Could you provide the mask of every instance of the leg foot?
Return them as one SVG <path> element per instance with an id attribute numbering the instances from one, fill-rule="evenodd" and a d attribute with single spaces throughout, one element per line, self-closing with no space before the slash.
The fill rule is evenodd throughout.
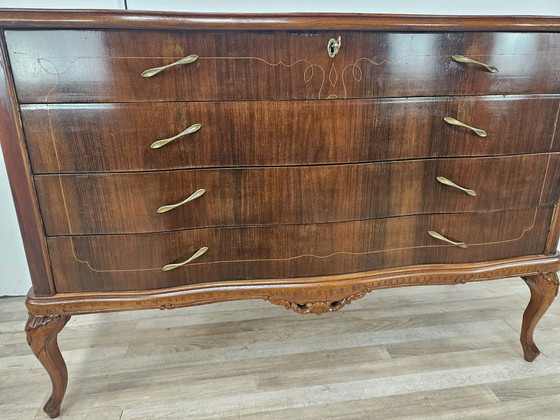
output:
<path id="1" fill-rule="evenodd" d="M 553 301 L 558 292 L 559 284 L 559 280 L 556 273 L 545 273 L 538 275 L 523 278 L 529 287 L 531 292 L 531 297 L 528 305 L 523 315 L 521 335 L 521 343 L 523 350 L 525 360 L 531 362 L 541 353 L 535 344 L 533 338 L 533 333 L 536 325 L 547 310 Z"/>
<path id="2" fill-rule="evenodd" d="M 25 329 L 28 343 L 34 353 L 46 370 L 50 377 L 52 384 L 52 393 L 49 399 L 45 405 L 44 410 L 49 417 L 53 418 L 59 415 L 60 408 L 66 389 L 68 379 L 66 366 L 58 346 L 57 339 L 58 334 L 69 320 L 71 316 L 30 316 L 27 322 Z"/>

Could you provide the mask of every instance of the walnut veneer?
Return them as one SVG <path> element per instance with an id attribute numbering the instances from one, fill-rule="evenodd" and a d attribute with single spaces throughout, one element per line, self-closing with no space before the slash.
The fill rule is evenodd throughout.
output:
<path id="1" fill-rule="evenodd" d="M 26 327 L 29 344 L 51 377 L 54 390 L 44 409 L 52 418 L 58 415 L 67 383 L 67 369 L 57 344 L 57 335 L 72 315 L 149 308 L 172 308 L 239 299 L 262 299 L 301 313 L 334 312 L 376 288 L 456 283 L 522 276 L 530 287 L 531 299 L 523 317 L 521 341 L 526 361 L 539 355 L 532 332 L 557 293 L 560 175 L 560 18 L 452 17 L 359 15 L 199 15 L 187 14 L 8 10 L 0 12 L 0 128 L 2 144 L 33 283 L 27 302 L 30 317 Z M 149 77 L 140 76 L 147 69 L 168 65 L 190 55 L 189 59 Z"/>
<path id="2" fill-rule="evenodd" d="M 508 155 L 560 151 L 560 132 L 554 130 L 560 95 L 509 95 L 430 98 L 402 98 L 370 100 L 299 101 L 295 107 L 292 101 L 191 102 L 20 105 L 33 173 L 114 172 L 190 168 L 289 165 L 362 162 L 437 157 Z M 166 153 L 146 147 L 156 140 L 171 137 L 194 123 L 202 124 L 202 128 L 185 141 L 173 145 L 174 153 Z M 486 128 L 492 141 L 449 125 L 442 120 L 448 115 Z"/>
<path id="3" fill-rule="evenodd" d="M 143 233 L 199 227 L 320 223 L 431 213 L 483 212 L 554 205 L 557 201 L 560 184 L 560 153 L 476 158 L 414 160 L 357 164 L 178 171 L 36 176 L 35 181 L 48 236 L 109 233 Z M 156 212 L 159 207 L 181 201 L 200 188 L 207 190 L 203 196 L 185 205 L 162 214 Z M 439 182 L 437 176 L 443 176 L 477 192 L 475 198 Z M 547 164 L 551 166 L 545 179 L 543 172 L 533 170 Z M 61 203 L 65 203 L 67 211 L 61 211 Z"/>
<path id="4" fill-rule="evenodd" d="M 236 31 L 207 32 L 161 31 L 136 32 L 111 30 L 99 31 L 31 31 L 6 33 L 6 41 L 14 53 L 10 56 L 19 98 L 22 103 L 99 102 L 242 100 L 279 100 L 500 94 L 558 93 L 557 55 L 559 34 L 555 33 L 518 33 L 511 43 L 512 34 L 488 32 L 399 33 L 371 31 L 291 31 L 286 26 L 286 30 L 270 32 Z M 157 67 L 194 53 L 200 57 L 187 71 L 175 71 L 147 80 L 129 77 L 150 68 Z M 465 66 L 450 59 L 453 54 L 465 55 L 496 65 L 501 71 L 489 77 L 480 77 L 482 70 L 465 71 Z M 344 46 L 333 61 L 326 53 L 327 41 L 338 36 L 343 38 Z M 16 54 L 23 49 L 26 54 Z"/>

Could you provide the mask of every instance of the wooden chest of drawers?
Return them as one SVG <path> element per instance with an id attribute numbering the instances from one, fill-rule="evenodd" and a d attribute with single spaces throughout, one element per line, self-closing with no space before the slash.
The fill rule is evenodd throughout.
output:
<path id="1" fill-rule="evenodd" d="M 30 317 L 26 329 L 30 346 L 52 378 L 53 393 L 44 410 L 52 417 L 58 415 L 68 377 L 55 337 L 73 314 L 154 308 L 171 308 L 238 299 L 264 299 L 300 313 L 332 312 L 375 289 L 424 284 L 452 284 L 522 275 L 533 293 L 524 316 L 521 340 L 526 360 L 531 361 L 540 353 L 532 340 L 533 330 L 557 293 L 560 175 L 560 19 L 529 18 L 308 15 L 230 16 L 78 12 L 35 12 L 9 11 L 0 13 L 1 41 L 0 127 L 3 148 L 34 285 L 27 300 Z"/>

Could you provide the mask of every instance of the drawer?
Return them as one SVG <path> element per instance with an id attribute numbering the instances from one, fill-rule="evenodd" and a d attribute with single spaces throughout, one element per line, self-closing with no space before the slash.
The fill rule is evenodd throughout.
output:
<path id="1" fill-rule="evenodd" d="M 467 32 L 439 33 L 401 33 L 341 31 L 295 32 L 279 31 L 271 32 L 237 31 L 224 32 L 51 30 L 8 30 L 5 34 L 18 97 L 21 103 L 82 102 L 114 102 L 196 100 L 274 100 L 500 94 L 559 93 L 560 34 L 548 33 Z M 170 64 L 190 55 L 199 56 L 195 62 L 171 67 L 150 78 L 140 77 L 145 70 Z M 452 55 L 462 55 L 497 67 L 499 71 L 493 74 L 480 65 L 459 63 L 451 59 Z M 330 58 L 326 49 L 329 39 L 341 37 L 341 47 L 335 58 Z"/>
<path id="2" fill-rule="evenodd" d="M 57 292 L 144 290 L 207 282 L 251 279 L 307 277 L 348 273 L 408 265 L 464 263 L 538 254 L 543 252 L 553 208 L 540 208 L 479 214 L 453 214 L 413 216 L 352 222 L 297 225 L 203 229 L 174 232 L 133 235 L 81 236 L 51 237 L 48 242 Z M 184 262 L 202 247 L 208 247 L 207 252 L 184 266 L 168 271 L 161 271 L 166 264 Z M 448 244 L 427 235 L 431 229 L 453 240 L 468 243 L 467 249 Z"/>
<path id="3" fill-rule="evenodd" d="M 342 165 L 256 168 L 110 174 L 36 176 L 36 184 L 45 227 L 48 235 L 154 232 L 198 227 L 221 226 L 314 223 L 367 219 L 391 216 L 426 213 L 479 212 L 552 205 L 558 201 L 560 182 L 560 153 L 502 157 L 439 159 Z M 203 195 L 163 213 L 157 213 L 159 207 L 181 203 L 201 188 L 206 191 Z M 454 187 L 440 183 L 436 177 L 443 177 L 465 188 L 474 190 L 477 195 L 472 196 Z"/>
<path id="4" fill-rule="evenodd" d="M 34 173 L 110 172 L 205 167 L 260 166 L 358 162 L 427 157 L 516 154 L 560 150 L 560 130 L 554 130 L 560 102 L 560 96 L 536 96 L 433 98 L 333 101 L 150 103 L 108 104 L 63 104 L 22 106 L 21 113 Z M 202 124 L 201 130 L 178 138 L 157 150 L 149 147 L 154 141 L 172 137 L 194 124 Z M 489 136 L 483 138 L 468 129 L 447 124 L 442 118 L 449 116 L 485 130 Z"/>

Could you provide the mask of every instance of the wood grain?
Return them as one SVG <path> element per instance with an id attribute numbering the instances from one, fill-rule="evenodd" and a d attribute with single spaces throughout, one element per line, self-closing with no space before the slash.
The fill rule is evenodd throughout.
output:
<path id="1" fill-rule="evenodd" d="M 36 294 L 54 294 L 49 258 L 44 237 L 42 222 L 38 207 L 36 194 L 18 112 L 19 112 L 12 79 L 9 68 L 9 63 L 4 40 L 4 35 L 0 30 L 0 141 L 20 227 L 32 283 Z"/>
<path id="2" fill-rule="evenodd" d="M 70 316 L 40 316 L 38 317 L 30 316 L 25 328 L 28 343 L 34 353 L 46 370 L 50 377 L 52 385 L 52 393 L 44 406 L 44 410 L 50 418 L 54 418 L 58 416 L 60 411 L 60 407 L 66 390 L 68 379 L 67 368 L 58 346 L 57 337 L 58 334 L 69 320 Z"/>
<path id="3" fill-rule="evenodd" d="M 554 205 L 558 201 L 560 185 L 560 153 L 500 157 L 416 160 L 350 165 L 309 166 L 179 171 L 114 174 L 62 175 L 37 176 L 35 180 L 47 235 L 139 233 L 176 230 L 200 227 L 317 223 L 356 220 L 429 213 L 480 212 Z M 169 212 L 159 214 L 155 211 L 162 206 L 181 202 L 200 188 L 207 190 L 204 195 Z M 462 186 L 476 191 L 476 198 L 437 181 L 437 176 L 443 176 Z M 534 170 L 550 166 L 548 171 Z"/>
<path id="4" fill-rule="evenodd" d="M 194 284 L 156 290 L 110 292 L 68 293 L 57 293 L 54 297 L 35 296 L 31 290 L 26 303 L 30 315 L 74 315 L 92 313 L 124 311 L 133 311 L 143 309 L 168 309 L 245 299 L 282 300 L 299 304 L 320 301 L 338 301 L 358 292 L 380 289 L 422 285 L 453 284 L 496 279 L 511 276 L 530 276 L 558 271 L 560 267 L 560 255 L 551 256 L 537 255 L 474 263 L 422 265 L 387 269 L 341 275 L 285 279 L 281 282 L 273 280 L 258 280 L 232 281 Z"/>
<path id="5" fill-rule="evenodd" d="M 211 102 L 23 105 L 21 112 L 34 173 L 108 172 L 188 168 L 340 163 L 431 157 L 501 155 L 555 151 L 560 151 L 560 130 L 554 130 L 560 102 L 557 95 L 505 96 L 476 97 L 282 102 Z M 156 150 L 148 148 L 152 142 L 180 133 L 193 123 L 202 123 L 201 130 Z M 489 136 L 483 139 L 468 130 L 446 124 L 443 120 L 448 115 L 485 130 Z"/>
<path id="6" fill-rule="evenodd" d="M 81 292 L 154 289 L 205 282 L 251 279 L 276 279 L 353 273 L 383 268 L 423 264 L 447 264 L 473 262 L 539 254 L 543 252 L 552 212 L 552 208 L 542 208 L 479 214 L 452 214 L 412 216 L 366 221 L 319 224 L 201 229 L 154 234 L 53 237 L 48 239 L 57 292 Z M 198 259 L 181 268 L 166 272 L 160 270 L 165 264 L 183 262 L 203 246 L 209 247 L 208 252 Z M 451 239 L 468 243 L 470 248 L 461 249 L 436 240 L 427 234 L 427 230 L 434 230 Z"/>
<path id="7" fill-rule="evenodd" d="M 10 28 L 0 48 L 0 132 L 34 283 L 26 304 L 31 316 L 26 327 L 30 347 L 50 374 L 54 390 L 44 409 L 48 415 L 57 416 L 67 383 L 66 367 L 57 345 L 57 335 L 72 314 L 188 306 L 239 299 L 263 299 L 299 313 L 321 314 L 356 305 L 371 290 L 401 286 L 462 283 L 521 275 L 531 288 L 531 299 L 524 315 L 520 338 L 527 361 L 538 355 L 532 332 L 557 292 L 560 258 L 551 245 L 560 233 L 558 212 L 559 140 L 560 19 L 536 18 L 309 15 L 208 15 L 149 13 L 5 11 L 0 13 L 0 28 Z M 411 389 L 406 363 L 392 360 L 391 350 L 379 345 L 369 352 L 350 350 L 327 371 L 316 368 L 325 364 L 313 353 L 293 371 L 294 359 L 280 365 L 281 374 L 265 376 L 259 364 L 226 366 L 228 374 L 217 383 L 204 346 L 205 327 L 188 332 L 188 346 L 202 348 L 190 372 L 189 396 L 168 411 L 142 397 L 127 417 L 184 417 L 202 413 L 223 418 L 227 407 L 253 404 L 257 390 L 264 395 L 257 416 L 274 411 L 277 418 L 293 414 L 279 411 L 278 402 L 299 401 L 303 388 L 318 397 L 324 413 L 364 417 L 336 406 L 356 384 L 331 383 L 354 367 L 361 401 Z M 98 407 L 100 393 L 127 382 L 113 376 L 108 385 L 99 379 L 136 364 L 146 371 L 154 366 L 146 360 L 133 362 L 135 356 L 173 351 L 185 345 L 174 331 L 170 338 L 164 332 L 132 335 L 131 344 L 147 336 L 149 344 L 125 350 L 126 362 L 81 379 L 87 392 L 78 394 L 85 405 Z M 425 372 L 418 381 L 429 386 L 450 380 L 449 367 L 458 362 L 462 389 L 487 376 L 479 367 L 518 353 L 494 339 L 492 348 L 441 358 L 430 354 L 417 360 L 424 370 L 444 369 L 445 376 Z M 239 321 L 234 342 L 222 338 L 224 360 L 252 356 L 276 351 L 278 330 L 262 335 L 263 320 L 244 331 Z M 497 402 L 489 387 L 468 387 L 461 410 L 447 415 L 492 417 Z M 346 326 L 301 327 L 294 335 L 312 351 L 326 347 L 312 332 L 343 349 Z M 360 328 L 349 342 L 371 346 L 371 332 L 394 323 L 403 327 L 423 324 L 407 304 L 408 315 Z M 191 205 L 157 219 L 154 209 L 181 200 L 201 182 L 209 185 L 207 194 Z M 195 121 L 204 124 L 201 131 L 157 151 L 147 149 L 151 141 L 176 134 Z M 47 229 L 43 230 L 18 112 L 25 103 L 23 116 Z M 200 55 L 195 63 L 169 69 L 148 80 L 139 76 L 143 70 L 173 62 L 189 54 Z M 438 174 L 479 192 L 477 200 L 433 182 Z M 447 115 L 488 131 L 487 139 L 441 122 Z M 495 74 L 480 66 L 459 64 L 450 57 L 457 53 L 499 67 Z M 184 261 L 204 245 L 209 252 L 177 270 L 161 272 L 162 265 Z M 527 375 L 519 364 L 500 366 L 501 381 Z M 450 314 L 455 323 L 492 318 L 482 306 L 476 314 Z M 469 244 L 464 250 L 427 236 L 428 229 Z M 333 60 L 326 55 L 326 42 L 340 35 L 343 47 Z M 524 418 L 537 412 L 519 404 L 508 411 Z M 176 393 L 156 392 L 163 404 L 183 390 L 175 387 Z M 167 360 L 162 375 L 177 376 L 176 367 Z M 398 398 L 406 413 L 413 413 L 410 400 Z M 295 383 L 298 387 L 273 395 L 274 389 Z M 246 407 L 230 415 L 250 418 Z M 115 411 L 97 410 L 92 416 L 111 416 Z M 469 330 L 479 334 L 486 328 L 481 322 Z M 447 329 L 464 338 L 465 327 Z M 10 384 L 0 393 L 12 401 Z M 51 261 L 56 285 L 48 282 Z M 521 300 L 514 293 L 507 298 L 511 305 Z M 465 401 L 481 405 L 472 412 Z M 28 413 L 19 406 L 19 419 Z"/>
<path id="8" fill-rule="evenodd" d="M 19 100 L 24 103 L 198 100 L 276 100 L 508 94 L 558 93 L 560 54 L 557 47 L 560 35 L 555 33 L 520 33 L 513 36 L 506 33 L 416 33 L 348 32 L 325 31 L 306 33 L 284 31 L 274 32 L 185 32 L 74 31 L 61 30 L 57 31 L 6 31 L 6 37 Z M 171 68 L 149 79 L 139 76 L 144 70 L 169 64 L 191 54 L 199 55 L 199 59 L 191 64 Z M 490 73 L 479 66 L 461 64 L 450 59 L 453 54 L 464 55 L 498 67 L 499 73 Z M 343 47 L 333 60 L 325 52 L 328 39 L 343 36 Z"/>
<path id="9" fill-rule="evenodd" d="M 551 221 L 551 228 L 548 235 L 547 239 L 547 243 L 545 249 L 545 254 L 551 255 L 557 252 L 558 245 L 560 242 L 560 208 L 557 203 L 554 212 L 553 217 Z"/>
<path id="10" fill-rule="evenodd" d="M 187 13 L 147 11 L 134 11 L 133 15 L 130 11 L 107 10 L 100 11 L 90 10 L 37 10 L 3 9 L 0 15 L 0 26 L 10 28 L 105 28 L 196 30 L 322 30 L 326 27 L 342 30 L 411 31 L 511 31 L 523 32 L 528 31 L 560 31 L 560 24 L 557 17 L 543 16 L 448 16 L 373 14 L 314 13 L 268 14 L 233 14 Z"/>
<path id="11" fill-rule="evenodd" d="M 559 281 L 557 273 L 545 273 L 535 276 L 523 277 L 531 291 L 531 299 L 524 313 L 521 334 L 521 343 L 523 348 L 525 360 L 532 362 L 541 352 L 535 344 L 533 337 L 534 330 L 537 324 L 554 300 L 558 293 Z"/>

